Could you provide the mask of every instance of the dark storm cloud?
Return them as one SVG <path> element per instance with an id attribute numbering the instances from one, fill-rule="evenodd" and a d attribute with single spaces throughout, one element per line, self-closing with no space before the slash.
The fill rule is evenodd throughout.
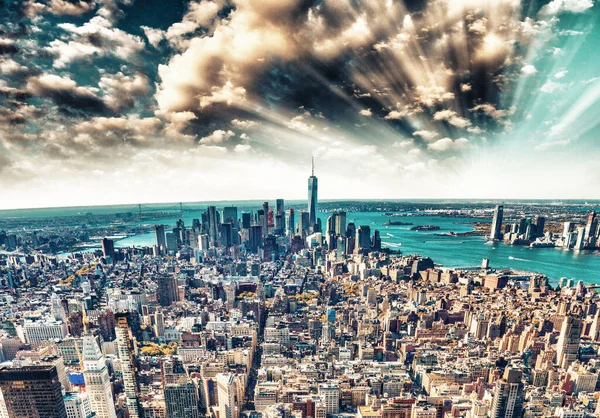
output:
<path id="1" fill-rule="evenodd" d="M 109 112 L 109 108 L 102 99 L 88 89 L 77 85 L 74 81 L 66 77 L 45 74 L 45 75 L 30 78 L 27 84 L 28 91 L 37 96 L 47 98 L 51 100 L 63 111 L 67 114 L 72 115 L 76 115 L 80 113 L 87 113 L 104 114 Z"/>
<path id="2" fill-rule="evenodd" d="M 19 49 L 15 44 L 13 40 L 9 39 L 4 39 L 0 38 L 0 55 L 9 55 L 16 54 L 19 50 Z"/>

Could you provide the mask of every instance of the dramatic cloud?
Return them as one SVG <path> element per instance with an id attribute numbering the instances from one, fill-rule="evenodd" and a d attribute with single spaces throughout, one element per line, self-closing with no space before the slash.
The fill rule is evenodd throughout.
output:
<path id="1" fill-rule="evenodd" d="M 559 175 L 546 168 L 567 165 L 591 167 L 600 157 L 594 134 L 598 129 L 597 107 L 600 102 L 600 51 L 595 43 L 600 36 L 596 4 L 591 0 L 496 0 L 351 1 L 347 0 L 179 0 L 141 4 L 127 0 L 29 0 L 21 2 L 0 2 L 0 144 L 3 198 L 18 202 L 25 190 L 56 190 L 52 184 L 91 185 L 103 191 L 128 190 L 114 199 L 145 199 L 143 195 L 174 196 L 177 182 L 191 199 L 238 197 L 225 195 L 227 180 L 251 182 L 239 195 L 251 197 L 301 192 L 311 154 L 317 158 L 324 196 L 337 197 L 350 194 L 389 197 L 401 190 L 407 195 L 436 197 L 438 193 L 465 192 L 456 186 L 467 178 L 478 178 L 476 167 L 510 170 L 544 182 Z M 600 188 L 574 188 L 560 191 L 572 195 L 580 192 L 600 194 Z M 103 187 L 121 178 L 130 180 L 135 186 Z M 532 188 L 513 182 L 506 195 L 519 188 L 530 194 Z M 268 178 L 286 179 L 278 189 Z M 77 193 L 64 193 L 75 205 Z M 561 161 L 540 159 L 553 157 L 560 152 Z"/>
<path id="2" fill-rule="evenodd" d="M 53 101 L 57 106 L 75 111 L 80 111 L 98 113 L 104 113 L 107 109 L 105 102 L 88 88 L 78 86 L 76 82 L 67 77 L 62 77 L 55 75 L 47 74 L 30 78 L 27 84 L 27 89 L 33 94 L 37 96 L 46 97 Z"/>

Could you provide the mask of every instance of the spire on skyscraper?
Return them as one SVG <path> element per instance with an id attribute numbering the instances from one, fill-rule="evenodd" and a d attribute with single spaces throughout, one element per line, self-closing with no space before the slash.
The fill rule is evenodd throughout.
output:
<path id="1" fill-rule="evenodd" d="M 312 156 L 312 174 L 311 174 L 314 178 L 314 156 Z"/>

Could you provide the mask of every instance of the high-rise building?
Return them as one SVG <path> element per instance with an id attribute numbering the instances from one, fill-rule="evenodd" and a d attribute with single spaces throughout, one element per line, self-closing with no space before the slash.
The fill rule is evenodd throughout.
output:
<path id="1" fill-rule="evenodd" d="M 239 378 L 235 374 L 227 373 L 218 373 L 216 376 L 218 394 L 219 418 L 239 418 L 243 399 L 244 388 L 243 388 Z"/>
<path id="2" fill-rule="evenodd" d="M 229 222 L 219 224 L 219 245 L 225 247 L 229 247 L 233 245 L 233 224 Z"/>
<path id="3" fill-rule="evenodd" d="M 263 203 L 262 211 L 262 215 L 263 215 L 260 219 L 261 223 L 259 224 L 262 226 L 263 236 L 264 236 L 268 235 L 269 231 L 268 227 L 269 225 L 268 219 L 269 213 L 269 205 L 268 201 Z M 260 215 L 260 210 L 259 213 Z"/>
<path id="4" fill-rule="evenodd" d="M 252 223 L 251 218 L 251 213 L 242 213 L 242 228 L 245 229 L 249 229 Z"/>
<path id="5" fill-rule="evenodd" d="M 0 416 L 11 418 L 68 418 L 63 398 L 60 380 L 55 366 L 28 366 L 15 368 L 0 368 Z"/>
<path id="6" fill-rule="evenodd" d="M 207 215 L 209 242 L 213 247 L 218 240 L 218 222 L 219 224 L 218 214 L 217 210 L 215 206 L 209 206 L 207 209 Z"/>
<path id="7" fill-rule="evenodd" d="M 289 209 L 287 214 L 286 227 L 287 225 L 286 231 L 286 235 L 290 237 L 294 236 L 295 220 L 295 214 L 294 209 Z"/>
<path id="8" fill-rule="evenodd" d="M 491 418 L 518 418 L 522 416 L 524 395 L 522 379 L 522 371 L 520 370 L 507 367 L 502 378 L 497 381 L 494 390 L 491 412 Z"/>
<path id="9" fill-rule="evenodd" d="M 317 225 L 318 186 L 318 180 L 314 173 L 314 156 L 312 162 L 312 171 L 311 175 L 308 180 L 308 206 L 309 222 L 309 226 L 314 229 L 315 225 Z"/>
<path id="10" fill-rule="evenodd" d="M 557 344 L 557 364 L 565 369 L 578 358 L 580 339 L 582 330 L 584 325 L 582 320 L 579 316 L 572 314 L 568 314 L 563 320 L 561 330 Z"/>
<path id="11" fill-rule="evenodd" d="M 140 418 L 140 410 L 139 401 L 137 396 L 138 392 L 138 387 L 136 377 L 136 366 L 134 360 L 134 341 L 131 330 L 128 323 L 128 314 L 118 314 L 116 318 L 117 322 L 115 327 L 117 346 L 117 352 L 120 362 L 127 407 L 130 418 Z"/>
<path id="12" fill-rule="evenodd" d="M 106 238 L 102 238 L 102 249 L 104 257 L 111 257 L 111 259 L 114 259 L 115 254 L 114 245 L 114 241 L 110 239 Z"/>
<path id="13" fill-rule="evenodd" d="M 254 225 L 250 227 L 249 232 L 248 251 L 255 254 L 258 253 L 258 249 L 262 247 L 263 243 L 262 242 L 262 225 Z"/>
<path id="14" fill-rule="evenodd" d="M 337 235 L 345 236 L 346 232 L 346 223 L 347 215 L 345 211 L 339 211 L 336 220 L 335 231 Z"/>
<path id="15" fill-rule="evenodd" d="M 168 252 L 173 252 L 173 253 L 177 252 L 178 246 L 178 238 L 176 233 L 174 232 L 167 232 L 166 235 L 166 248 Z"/>
<path id="16" fill-rule="evenodd" d="M 155 225 L 155 229 L 157 245 L 161 253 L 162 254 L 166 253 L 166 249 L 167 247 L 165 234 L 164 225 Z"/>
<path id="17" fill-rule="evenodd" d="M 173 302 L 177 301 L 178 290 L 177 281 L 176 277 L 172 275 L 160 275 L 157 280 L 158 287 L 157 288 L 157 300 L 161 306 L 165 307 L 170 306 Z"/>
<path id="18" fill-rule="evenodd" d="M 190 380 L 186 383 L 167 384 L 164 391 L 167 417 L 172 418 L 199 418 L 199 408 L 198 389 L 194 383 Z"/>
<path id="19" fill-rule="evenodd" d="M 91 335 L 86 335 L 83 337 L 82 354 L 83 366 L 86 391 L 89 394 L 91 411 L 95 413 L 97 418 L 116 418 L 116 416 L 110 379 L 105 359 L 99 347 L 97 339 Z"/>
<path id="20" fill-rule="evenodd" d="M 497 205 L 494 211 L 494 214 L 491 226 L 490 235 L 490 240 L 498 240 L 502 238 L 502 234 L 501 230 L 503 218 L 503 205 Z"/>
<path id="21" fill-rule="evenodd" d="M 371 245 L 370 227 L 367 225 L 361 225 L 356 229 L 355 250 L 359 251 L 362 250 L 366 250 L 370 249 Z"/>

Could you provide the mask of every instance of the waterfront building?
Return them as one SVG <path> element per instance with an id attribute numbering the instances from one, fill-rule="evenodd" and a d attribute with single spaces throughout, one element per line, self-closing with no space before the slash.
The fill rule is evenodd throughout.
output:
<path id="1" fill-rule="evenodd" d="M 498 240 L 502 238 L 501 230 L 503 218 L 503 205 L 497 205 L 494 211 L 494 214 L 491 226 L 490 235 L 490 240 Z"/>

